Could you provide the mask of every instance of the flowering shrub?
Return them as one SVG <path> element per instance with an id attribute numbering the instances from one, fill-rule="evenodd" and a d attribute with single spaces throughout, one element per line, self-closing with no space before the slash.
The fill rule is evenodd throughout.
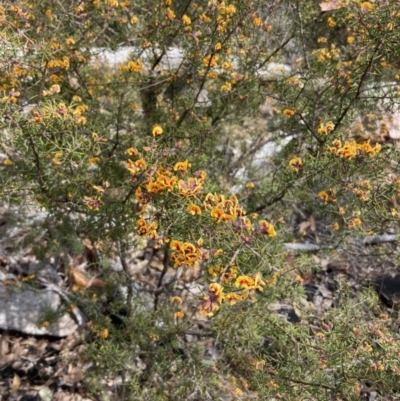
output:
<path id="1" fill-rule="evenodd" d="M 394 356 L 399 352 L 389 321 L 370 292 L 364 291 L 359 302 L 370 307 L 374 314 L 355 307 L 344 283 L 337 307 L 317 316 L 304 297 L 302 274 L 312 270 L 312 257 L 302 256 L 295 267 L 289 267 L 283 244 L 297 239 L 292 223 L 295 208 L 323 219 L 328 237 L 323 246 L 341 243 L 350 236 L 371 234 L 398 228 L 400 183 L 397 148 L 392 146 L 389 127 L 399 98 L 398 49 L 400 8 L 396 2 L 355 0 L 307 2 L 224 1 L 127 1 L 105 0 L 59 2 L 51 0 L 40 6 L 32 0 L 0 4 L 0 83 L 2 116 L 0 195 L 8 202 L 27 200 L 47 209 L 61 225 L 74 226 L 74 235 L 88 237 L 93 244 L 103 240 L 136 246 L 146 241 L 164 255 L 165 266 L 180 270 L 200 269 L 203 283 L 192 309 L 212 324 L 209 334 L 225 348 L 220 362 L 207 365 L 196 346 L 188 345 L 189 364 L 177 356 L 174 367 L 168 361 L 168 348 L 157 360 L 148 356 L 146 369 L 132 373 L 132 393 L 136 399 L 186 399 L 197 391 L 198 399 L 218 398 L 227 379 L 234 396 L 259 394 L 260 399 L 358 399 L 365 381 L 393 396 L 400 371 Z M 162 288 L 162 275 L 153 312 L 129 307 L 128 319 L 130 330 L 127 340 L 105 320 L 93 324 L 99 342 L 87 345 L 93 359 L 112 372 L 121 371 L 120 361 L 101 364 L 115 353 L 128 364 L 132 355 L 153 355 L 156 346 L 182 340 L 194 323 L 182 309 L 186 301 Z M 302 324 L 291 325 L 268 310 L 278 300 L 303 307 Z M 125 48 L 127 57 L 112 64 L 106 60 Z M 266 152 L 266 145 L 274 143 L 274 154 Z M 51 241 L 64 251 L 57 235 Z M 368 116 L 376 125 L 359 123 Z M 48 245 L 41 253 L 49 254 L 55 247 Z M 121 274 L 116 283 L 128 280 Z"/>

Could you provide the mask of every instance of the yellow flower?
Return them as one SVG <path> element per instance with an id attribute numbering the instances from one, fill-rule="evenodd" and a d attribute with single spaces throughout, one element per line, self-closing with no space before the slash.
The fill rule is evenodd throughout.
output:
<path id="1" fill-rule="evenodd" d="M 140 60 L 136 61 L 130 61 L 127 66 L 123 66 L 122 69 L 126 71 L 133 72 L 141 72 L 142 70 L 142 61 Z"/>
<path id="2" fill-rule="evenodd" d="M 338 231 L 340 228 L 339 224 L 336 222 L 332 224 L 332 229 L 336 231 Z"/>
<path id="3" fill-rule="evenodd" d="M 118 7 L 119 4 L 117 0 L 107 0 L 107 4 L 108 6 L 113 8 Z"/>
<path id="4" fill-rule="evenodd" d="M 210 22 L 211 20 L 211 18 L 210 18 L 205 14 L 204 13 L 200 15 L 199 20 L 204 23 Z"/>
<path id="5" fill-rule="evenodd" d="M 357 218 L 355 218 L 350 220 L 349 220 L 347 224 L 347 227 L 351 229 L 352 228 L 354 228 L 361 225 L 362 223 L 361 219 Z"/>
<path id="6" fill-rule="evenodd" d="M 131 20 L 130 21 L 131 24 L 133 25 L 137 23 L 138 21 L 138 17 L 136 16 L 132 16 Z"/>
<path id="7" fill-rule="evenodd" d="M 328 28 L 332 28 L 336 26 L 336 23 L 332 17 L 329 17 L 327 20 L 326 25 Z"/>
<path id="8" fill-rule="evenodd" d="M 99 338 L 100 337 L 104 339 L 108 338 L 109 334 L 109 332 L 107 328 L 105 328 L 98 331 Z"/>
<path id="9" fill-rule="evenodd" d="M 289 165 L 292 169 L 296 173 L 300 171 L 302 164 L 302 159 L 297 157 L 295 158 L 294 158 L 289 161 Z"/>
<path id="10" fill-rule="evenodd" d="M 214 295 L 219 303 L 221 303 L 223 299 L 223 288 L 220 284 L 216 283 L 211 283 L 209 286 L 209 292 Z"/>
<path id="11" fill-rule="evenodd" d="M 66 44 L 69 46 L 71 46 L 75 44 L 75 41 L 73 37 L 68 37 L 66 40 Z"/>
<path id="12" fill-rule="evenodd" d="M 221 49 L 222 47 L 221 43 L 219 42 L 214 46 L 214 50 L 217 51 Z"/>
<path id="13" fill-rule="evenodd" d="M 168 7 L 166 11 L 166 15 L 169 20 L 171 20 L 175 18 L 176 16 L 174 12 L 171 8 Z"/>
<path id="14" fill-rule="evenodd" d="M 225 84 L 221 86 L 221 91 L 230 92 L 232 90 L 232 86 L 230 82 L 226 82 Z"/>
<path id="15" fill-rule="evenodd" d="M 203 65 L 207 67 L 216 67 L 217 65 L 218 57 L 219 59 L 218 55 L 214 54 L 207 56 L 204 58 L 203 59 Z"/>
<path id="16" fill-rule="evenodd" d="M 160 136 L 163 132 L 163 128 L 159 125 L 154 125 L 152 131 L 153 136 Z"/>
<path id="17" fill-rule="evenodd" d="M 284 109 L 283 112 L 284 115 L 285 113 L 286 117 L 288 117 L 289 118 L 295 114 L 296 110 L 294 109 Z"/>
<path id="18" fill-rule="evenodd" d="M 237 278 L 235 282 L 235 286 L 239 288 L 246 289 L 254 289 L 255 287 L 255 282 L 253 278 L 249 276 L 246 276 L 242 275 Z"/>
<path id="19" fill-rule="evenodd" d="M 185 313 L 181 311 L 176 311 L 174 315 L 176 319 L 180 319 L 184 317 Z"/>
<path id="20" fill-rule="evenodd" d="M 253 24 L 258 27 L 261 26 L 262 26 L 263 23 L 261 18 L 256 16 L 256 17 L 253 18 Z"/>
<path id="21" fill-rule="evenodd" d="M 320 191 L 318 194 L 319 198 L 320 198 L 325 202 L 323 203 L 327 204 L 329 199 L 329 195 L 324 191 Z"/>
<path id="22" fill-rule="evenodd" d="M 6 158 L 3 162 L 4 165 L 7 166 L 12 166 L 13 164 L 12 160 L 11 160 L 8 158 Z"/>
<path id="23" fill-rule="evenodd" d="M 94 185 L 92 187 L 99 193 L 104 193 L 105 191 L 105 190 L 102 186 L 98 186 Z"/>
<path id="24" fill-rule="evenodd" d="M 352 36 L 349 36 L 347 39 L 347 43 L 350 44 L 352 44 L 355 40 L 356 39 Z"/>
<path id="25" fill-rule="evenodd" d="M 190 166 L 191 168 L 191 163 L 188 162 L 188 160 L 183 161 L 185 162 L 177 162 L 174 167 L 174 171 L 187 171 Z"/>
<path id="26" fill-rule="evenodd" d="M 371 352 L 373 349 L 371 345 L 367 342 L 365 342 L 364 345 L 365 349 L 369 352 Z"/>
<path id="27" fill-rule="evenodd" d="M 178 296 L 175 296 L 171 298 L 171 302 L 176 303 L 180 305 L 184 304 L 183 303 L 183 302 L 182 298 Z"/>
<path id="28" fill-rule="evenodd" d="M 182 17 L 182 21 L 184 25 L 189 25 L 191 24 L 191 20 L 190 17 L 185 14 Z"/>
<path id="29" fill-rule="evenodd" d="M 98 164 L 100 162 L 100 158 L 98 157 L 91 157 L 93 158 L 89 158 L 89 163 L 92 164 Z"/>
<path id="30" fill-rule="evenodd" d="M 147 168 L 147 164 L 144 159 L 140 159 L 135 162 L 135 166 L 141 169 L 145 169 Z"/>
<path id="31" fill-rule="evenodd" d="M 365 2 L 361 3 L 361 9 L 363 12 L 367 12 L 371 11 L 374 7 L 374 5 L 372 3 L 368 2 Z"/>
<path id="32" fill-rule="evenodd" d="M 226 294 L 225 293 L 224 300 L 227 302 L 231 305 L 237 304 L 236 303 L 237 301 L 242 300 L 242 296 L 236 293 L 231 292 Z"/>

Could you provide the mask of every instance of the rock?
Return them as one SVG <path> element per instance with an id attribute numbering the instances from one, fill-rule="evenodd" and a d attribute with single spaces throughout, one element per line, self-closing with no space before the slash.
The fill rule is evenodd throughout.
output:
<path id="1" fill-rule="evenodd" d="M 396 299 L 400 301 L 400 273 L 390 275 L 385 275 L 381 276 L 374 281 L 374 286 L 378 293 L 380 297 L 387 305 L 392 306 Z"/>
<path id="2" fill-rule="evenodd" d="M 46 335 L 58 337 L 64 337 L 73 333 L 79 327 L 69 314 L 65 313 L 58 317 L 46 327 L 39 326 L 48 312 L 53 310 L 55 313 L 60 310 L 61 304 L 61 296 L 55 292 L 48 289 L 42 290 L 37 290 L 25 285 L 21 285 L 7 284 L 0 281 L 0 329 L 5 330 L 11 330 L 31 335 Z"/>

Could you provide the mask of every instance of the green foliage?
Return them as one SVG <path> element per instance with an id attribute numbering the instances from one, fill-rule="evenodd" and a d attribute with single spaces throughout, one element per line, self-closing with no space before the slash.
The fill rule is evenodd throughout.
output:
<path id="1" fill-rule="evenodd" d="M 301 241 L 303 235 L 296 218 L 313 219 L 322 225 L 318 239 L 323 247 L 337 247 L 347 239 L 399 228 L 399 152 L 389 135 L 399 96 L 399 4 L 389 1 L 361 2 L 352 0 L 322 2 L 264 1 L 122 1 L 113 0 L 33 2 L 29 0 L 0 5 L 0 84 L 2 112 L 0 194 L 6 203 L 28 203 L 49 212 L 46 246 L 35 246 L 38 257 L 47 258 L 56 251 L 72 254 L 82 251 L 82 238 L 100 248 L 90 267 L 104 271 L 107 290 L 99 298 L 80 293 L 76 301 L 92 319 L 85 357 L 94 362 L 92 390 L 102 393 L 104 373 L 109 377 L 125 372 L 120 397 L 128 391 L 131 399 L 217 399 L 224 394 L 272 399 L 357 400 L 365 382 L 394 397 L 398 390 L 398 335 L 390 329 L 390 319 L 368 289 L 356 294 L 339 277 L 333 307 L 319 310 L 306 297 L 301 282 L 307 273 L 317 275 L 320 265 L 312 255 L 292 256 L 284 249 L 284 242 Z M 123 256 L 128 246 L 143 247 L 147 242 L 163 257 L 164 271 L 150 301 L 132 292 L 128 266 L 122 265 L 124 272 L 113 272 L 101 257 Z M 168 265 L 181 270 L 200 269 L 201 293 L 184 300 L 188 304 L 185 314 L 171 305 L 175 285 L 162 283 Z M 281 301 L 301 312 L 301 321 L 293 325 L 277 315 L 272 306 Z M 191 342 L 187 334 L 197 330 L 197 312 L 210 319 Z M 110 316 L 126 308 L 122 327 L 113 325 Z M 205 356 L 211 342 L 220 355 L 214 359 Z M 129 56 L 115 63 L 107 61 L 120 51 Z M 106 311 L 102 309 L 103 296 L 112 300 Z M 122 288 L 128 288 L 125 296 L 114 296 Z"/>

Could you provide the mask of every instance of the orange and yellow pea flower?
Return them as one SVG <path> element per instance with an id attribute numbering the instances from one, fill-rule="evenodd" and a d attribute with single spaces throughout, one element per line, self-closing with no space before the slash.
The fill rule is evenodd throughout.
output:
<path id="1" fill-rule="evenodd" d="M 138 155 L 139 152 L 138 151 L 136 148 L 130 147 L 132 148 L 127 149 L 127 153 L 131 156 L 135 156 Z"/>
<path id="2" fill-rule="evenodd" d="M 185 265 L 192 267 L 194 266 L 196 262 L 202 260 L 202 255 L 201 251 L 199 247 L 191 243 L 187 242 L 183 242 L 176 240 L 172 240 L 170 243 L 170 248 L 173 252 L 171 256 L 171 261 L 174 262 L 174 267 L 176 268 Z"/>
<path id="3" fill-rule="evenodd" d="M 188 160 L 183 161 L 185 162 L 177 162 L 174 167 L 174 171 L 186 171 L 191 167 L 191 163 L 188 162 Z"/>
<path id="4" fill-rule="evenodd" d="M 298 173 L 300 170 L 302 166 L 302 159 L 298 157 L 294 158 L 292 158 L 289 162 L 289 166 L 291 167 L 294 172 Z"/>
<path id="5" fill-rule="evenodd" d="M 209 286 L 209 292 L 215 296 L 217 301 L 220 303 L 222 303 L 224 296 L 223 292 L 223 288 L 220 284 L 216 283 L 211 283 Z"/>
<path id="6" fill-rule="evenodd" d="M 176 303 L 179 305 L 182 305 L 183 303 L 183 301 L 181 297 L 177 296 L 173 296 L 171 299 L 171 302 Z"/>
<path id="7" fill-rule="evenodd" d="M 274 227 L 273 224 L 269 223 L 268 222 L 264 220 L 260 220 L 259 223 L 259 227 L 260 233 L 271 237 L 275 237 L 277 235 Z"/>
<path id="8" fill-rule="evenodd" d="M 160 136 L 163 132 L 163 128 L 159 125 L 157 124 L 153 126 L 152 132 L 153 136 Z"/>
<path id="9" fill-rule="evenodd" d="M 190 204 L 187 209 L 188 212 L 193 215 L 201 215 L 202 213 L 201 208 L 198 206 L 194 204 Z"/>

